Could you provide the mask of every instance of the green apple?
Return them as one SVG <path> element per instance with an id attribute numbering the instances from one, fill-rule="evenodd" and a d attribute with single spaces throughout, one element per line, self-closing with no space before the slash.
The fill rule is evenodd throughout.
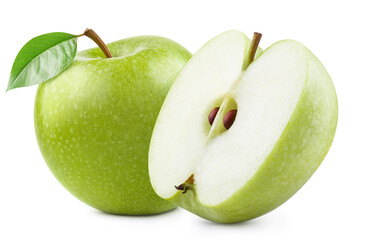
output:
<path id="1" fill-rule="evenodd" d="M 152 185 L 158 195 L 204 218 L 214 221 L 224 223 L 244 221 L 258 217 L 276 208 L 287 200 L 300 189 L 316 170 L 330 148 L 336 130 L 338 111 L 336 93 L 331 80 L 325 69 L 316 57 L 306 48 L 298 42 L 291 40 L 278 41 L 262 53 L 247 67 L 248 47 L 251 41 L 239 31 L 228 31 L 211 40 L 195 54 L 185 66 L 170 89 L 158 117 L 152 137 L 149 153 L 149 172 Z"/>
<path id="2" fill-rule="evenodd" d="M 178 74 L 191 55 L 185 48 L 166 38 L 151 36 L 139 36 L 118 41 L 107 45 L 114 58 L 106 58 L 100 49 L 96 48 L 80 52 L 68 69 L 52 79 L 40 85 L 37 92 L 35 106 L 35 126 L 38 143 L 42 154 L 49 168 L 64 187 L 80 200 L 93 207 L 108 213 L 137 215 L 159 213 L 172 209 L 176 206 L 158 197 L 152 189 L 148 174 L 148 149 L 152 132 L 157 116 L 167 92 Z"/>

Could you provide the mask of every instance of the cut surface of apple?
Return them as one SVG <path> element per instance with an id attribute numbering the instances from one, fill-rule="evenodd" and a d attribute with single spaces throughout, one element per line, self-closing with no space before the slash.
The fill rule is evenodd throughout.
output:
<path id="1" fill-rule="evenodd" d="M 324 158 L 332 142 L 337 122 L 337 100 L 333 85 L 325 69 L 312 53 L 302 45 L 292 40 L 286 40 L 275 43 L 260 55 L 260 48 L 256 54 L 256 60 L 247 67 L 248 52 L 251 41 L 242 33 L 237 31 L 228 31 L 211 40 L 192 57 L 176 80 L 167 96 L 157 120 L 152 137 L 149 154 L 149 172 L 152 185 L 155 191 L 160 197 L 170 200 L 202 217 L 219 222 L 236 222 L 255 218 L 277 207 L 291 197 L 311 176 Z M 230 110 L 237 110 L 236 117 L 228 131 L 224 126 L 224 118 Z M 218 107 L 219 109 L 211 126 L 208 120 L 209 112 Z"/>

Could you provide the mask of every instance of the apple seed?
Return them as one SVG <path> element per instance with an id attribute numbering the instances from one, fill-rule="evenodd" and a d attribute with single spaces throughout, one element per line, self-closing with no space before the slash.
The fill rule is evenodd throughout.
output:
<path id="1" fill-rule="evenodd" d="M 236 117 L 237 111 L 238 110 L 231 110 L 227 112 L 223 119 L 223 124 L 226 129 L 229 129 L 232 125 L 233 124 Z"/>
<path id="2" fill-rule="evenodd" d="M 212 125 L 217 114 L 219 110 L 219 107 L 214 108 L 209 114 L 208 119 L 208 120 L 210 124 L 211 125 Z"/>

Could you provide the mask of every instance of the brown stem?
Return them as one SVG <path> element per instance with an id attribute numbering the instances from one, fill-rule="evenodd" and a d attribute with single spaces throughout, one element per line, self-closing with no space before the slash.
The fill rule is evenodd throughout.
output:
<path id="1" fill-rule="evenodd" d="M 112 58 L 112 54 L 111 53 L 104 42 L 103 41 L 94 30 L 87 28 L 83 34 L 79 35 L 78 36 L 78 37 L 83 36 L 83 35 L 88 37 L 94 41 L 100 48 L 103 52 L 107 58 Z"/>
<path id="2" fill-rule="evenodd" d="M 262 34 L 255 31 L 251 42 L 250 48 L 248 52 L 249 56 L 248 57 L 247 67 L 252 63 L 255 57 L 256 52 L 258 48 L 258 46 L 262 36 Z"/>

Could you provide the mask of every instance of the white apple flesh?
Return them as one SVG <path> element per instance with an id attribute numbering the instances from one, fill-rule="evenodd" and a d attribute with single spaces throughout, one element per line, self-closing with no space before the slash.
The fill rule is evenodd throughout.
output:
<path id="1" fill-rule="evenodd" d="M 250 41 L 245 35 L 237 31 L 228 31 L 211 40 L 192 57 L 175 81 L 168 94 L 158 117 L 151 140 L 149 155 L 149 172 L 152 185 L 158 195 L 202 217 L 213 221 L 226 223 L 243 221 L 258 217 L 274 209 L 286 201 L 305 184 L 321 163 L 330 147 L 335 133 L 338 111 L 336 94 L 331 80 L 325 69 L 316 57 L 306 48 L 298 42 L 290 40 L 281 41 L 274 44 L 261 54 L 257 52 L 255 61 L 246 68 Z M 223 119 L 228 111 L 237 109 L 236 119 L 228 130 L 223 126 Z M 216 107 L 220 107 L 211 127 L 208 121 L 208 114 Z"/>

